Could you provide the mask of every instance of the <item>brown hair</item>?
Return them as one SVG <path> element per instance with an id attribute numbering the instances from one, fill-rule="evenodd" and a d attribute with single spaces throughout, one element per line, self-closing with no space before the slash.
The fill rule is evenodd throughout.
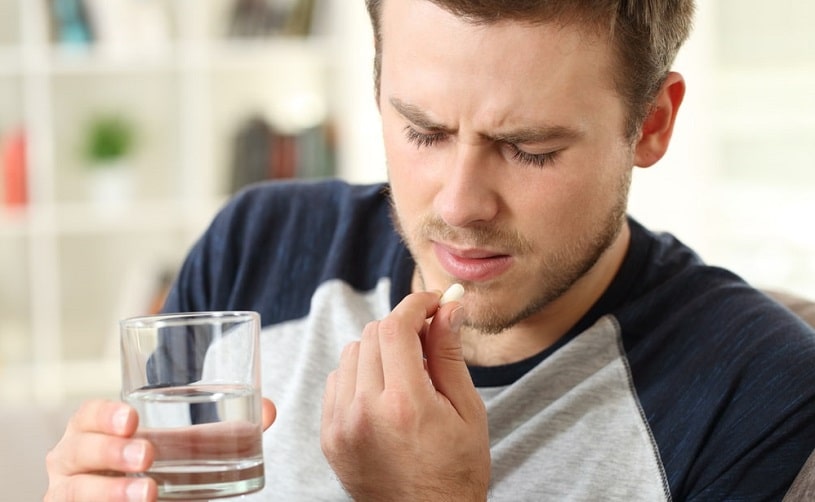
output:
<path id="1" fill-rule="evenodd" d="M 629 108 L 625 131 L 630 140 L 635 138 L 680 48 L 690 33 L 694 9 L 694 0 L 427 0 L 474 24 L 487 24 L 503 20 L 513 20 L 532 23 L 556 22 L 562 25 L 577 23 L 591 29 L 604 30 L 614 48 L 618 71 L 614 78 L 615 88 Z M 365 0 L 371 18 L 375 39 L 374 81 L 377 98 L 379 93 L 382 45 L 380 23 L 382 3 L 388 0 Z"/>

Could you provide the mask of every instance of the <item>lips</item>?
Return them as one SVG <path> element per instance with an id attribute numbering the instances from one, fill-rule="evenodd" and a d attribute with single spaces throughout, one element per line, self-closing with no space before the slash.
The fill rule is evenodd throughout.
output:
<path id="1" fill-rule="evenodd" d="M 433 242 L 433 249 L 440 264 L 447 273 L 459 280 L 473 282 L 483 282 L 496 278 L 505 272 L 512 265 L 512 256 L 504 254 L 500 254 L 493 251 L 477 249 L 460 249 Z"/>

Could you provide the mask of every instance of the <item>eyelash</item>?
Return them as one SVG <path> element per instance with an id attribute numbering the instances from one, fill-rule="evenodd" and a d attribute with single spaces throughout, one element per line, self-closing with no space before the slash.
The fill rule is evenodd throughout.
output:
<path id="1" fill-rule="evenodd" d="M 409 142 L 417 146 L 417 148 L 433 146 L 444 139 L 444 133 L 439 132 L 428 134 L 424 134 L 417 131 L 410 126 L 406 126 L 404 130 L 408 141 Z"/>
<path id="2" fill-rule="evenodd" d="M 538 154 L 531 154 L 521 150 L 511 143 L 507 143 L 507 146 L 511 148 L 511 153 L 513 160 L 522 164 L 540 168 L 546 167 L 555 161 L 560 151 Z M 406 126 L 404 129 L 407 140 L 418 148 L 426 147 L 430 147 L 444 140 L 446 135 L 441 132 L 432 133 L 428 134 L 420 133 L 410 126 Z"/>
<path id="3" fill-rule="evenodd" d="M 510 144 L 513 151 L 512 156 L 513 159 L 523 164 L 541 168 L 545 167 L 554 163 L 557 157 L 560 152 L 558 151 L 540 154 L 532 154 L 525 152 Z"/>

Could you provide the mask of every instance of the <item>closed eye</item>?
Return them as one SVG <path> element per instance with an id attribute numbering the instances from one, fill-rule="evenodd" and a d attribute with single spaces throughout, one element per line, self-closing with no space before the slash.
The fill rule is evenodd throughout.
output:
<path id="1" fill-rule="evenodd" d="M 445 139 L 446 137 L 445 132 L 422 133 L 413 128 L 411 125 L 406 125 L 404 129 L 405 136 L 409 143 L 415 144 L 417 148 L 428 147 L 432 146 Z"/>
<path id="2" fill-rule="evenodd" d="M 510 150 L 510 154 L 513 160 L 521 164 L 539 168 L 545 167 L 554 163 L 560 152 L 560 150 L 545 153 L 533 154 L 522 150 L 515 145 L 510 143 L 504 143 Z M 425 148 L 433 146 L 447 139 L 447 133 L 440 131 L 429 133 L 423 133 L 418 131 L 411 125 L 404 126 L 404 131 L 407 141 L 419 148 Z"/>
<path id="3" fill-rule="evenodd" d="M 511 150 L 511 155 L 514 160 L 524 165 L 541 168 L 545 167 L 554 163 L 560 153 L 560 149 L 552 152 L 536 154 L 531 154 L 520 149 L 515 145 L 509 144 L 507 145 Z"/>

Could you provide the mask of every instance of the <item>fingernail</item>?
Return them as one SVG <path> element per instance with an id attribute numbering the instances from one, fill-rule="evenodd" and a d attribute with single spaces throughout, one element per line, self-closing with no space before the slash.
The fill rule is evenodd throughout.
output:
<path id="1" fill-rule="evenodd" d="M 459 306 L 452 311 L 450 315 L 450 327 L 452 331 L 458 332 L 461 328 L 464 322 L 465 318 L 465 312 L 463 307 Z"/>
<path id="2" fill-rule="evenodd" d="M 143 502 L 147 500 L 149 489 L 150 488 L 148 479 L 135 479 L 129 483 L 126 489 L 126 495 L 128 502 Z"/>
<path id="3" fill-rule="evenodd" d="M 113 417 L 113 424 L 115 431 L 119 434 L 124 434 L 126 430 L 129 418 L 129 408 L 123 407 L 116 411 Z"/>
<path id="4" fill-rule="evenodd" d="M 135 442 L 131 442 L 123 449 L 122 454 L 125 461 L 128 465 L 134 468 L 138 468 L 142 466 L 145 455 L 145 445 L 140 441 Z"/>

